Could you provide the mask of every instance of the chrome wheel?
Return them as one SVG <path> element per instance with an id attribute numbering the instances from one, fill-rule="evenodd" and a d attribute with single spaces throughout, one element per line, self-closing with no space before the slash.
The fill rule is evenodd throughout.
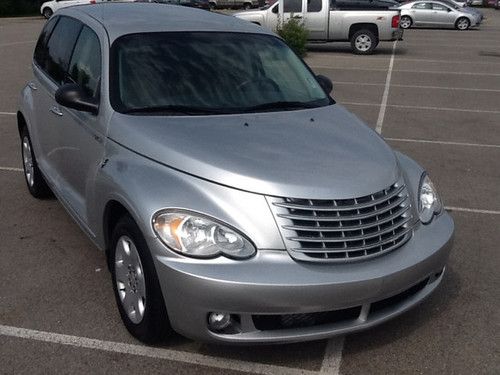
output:
<path id="1" fill-rule="evenodd" d="M 357 50 L 364 52 L 368 51 L 371 47 L 372 46 L 372 42 L 371 38 L 368 35 L 364 34 L 360 34 L 355 40 L 355 46 Z"/>
<path id="2" fill-rule="evenodd" d="M 466 18 L 462 18 L 457 21 L 457 28 L 460 30 L 465 30 L 469 28 L 469 22 Z"/>
<path id="3" fill-rule="evenodd" d="M 406 29 L 410 28 L 412 22 L 410 18 L 405 16 L 401 18 L 400 24 L 401 28 Z"/>
<path id="4" fill-rule="evenodd" d="M 28 137 L 24 136 L 22 143 L 22 151 L 23 161 L 25 176 L 27 182 L 30 187 L 33 187 L 34 183 L 34 169 L 33 160 L 30 143 Z"/>
<path id="5" fill-rule="evenodd" d="M 126 236 L 121 236 L 117 242 L 115 253 L 115 268 L 116 284 L 121 304 L 129 319 L 135 324 L 139 324 L 143 319 L 146 306 L 146 287 L 143 268 L 136 246 L 130 238 Z"/>

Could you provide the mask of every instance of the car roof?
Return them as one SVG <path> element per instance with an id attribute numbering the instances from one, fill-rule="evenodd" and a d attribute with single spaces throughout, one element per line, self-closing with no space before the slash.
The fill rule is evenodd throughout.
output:
<path id="1" fill-rule="evenodd" d="M 238 18 L 207 11 L 180 6 L 155 3 L 135 3 L 103 2 L 98 4 L 75 6 L 61 9 L 57 14 L 72 16 L 76 18 L 90 17 L 101 23 L 108 33 L 111 43 L 122 35 L 138 33 L 155 32 L 183 32 L 194 31 L 255 33 L 273 35 L 273 33 L 259 26 Z"/>

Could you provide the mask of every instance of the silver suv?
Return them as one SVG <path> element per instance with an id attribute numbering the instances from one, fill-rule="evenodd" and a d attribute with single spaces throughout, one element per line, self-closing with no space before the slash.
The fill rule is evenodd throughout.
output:
<path id="1" fill-rule="evenodd" d="M 315 74 L 274 34 L 250 23 L 230 17 L 182 7 L 135 3 L 105 4 L 61 9 L 44 27 L 34 52 L 33 77 L 22 92 L 18 122 L 27 187 L 37 199 L 53 193 L 94 243 L 106 253 L 119 312 L 128 331 L 146 343 L 163 339 L 172 329 L 193 339 L 234 343 L 279 342 L 319 339 L 371 327 L 402 313 L 426 298 L 441 283 L 455 228 L 426 172 L 409 157 L 394 151 L 379 136 L 330 97 L 331 81 Z"/>

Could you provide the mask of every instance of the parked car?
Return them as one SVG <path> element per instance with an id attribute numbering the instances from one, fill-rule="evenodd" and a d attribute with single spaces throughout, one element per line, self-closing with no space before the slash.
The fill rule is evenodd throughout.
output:
<path id="1" fill-rule="evenodd" d="M 247 9 L 255 8 L 264 5 L 264 2 L 260 0 L 209 0 L 209 2 L 211 9 L 223 8 L 238 9 L 242 8 Z"/>
<path id="2" fill-rule="evenodd" d="M 403 30 L 399 28 L 400 12 L 398 8 L 390 9 L 352 10 L 350 5 L 344 8 L 344 2 L 333 3 L 330 7 L 330 0 L 307 0 L 307 11 L 305 15 L 302 14 L 302 0 L 284 2 L 284 22 L 293 17 L 303 17 L 304 26 L 309 30 L 309 41 L 314 42 L 321 42 L 350 41 L 353 52 L 359 54 L 371 54 L 375 49 L 380 41 L 391 41 L 403 38 Z M 276 30 L 278 23 L 278 12 L 279 2 L 266 9 L 248 11 L 235 14 L 237 18 L 243 19 L 271 30 Z"/>
<path id="3" fill-rule="evenodd" d="M 173 5 L 177 5 L 184 6 L 201 9 L 208 10 L 210 9 L 209 0 L 136 0 L 136 2 L 151 3 L 157 3 Z"/>
<path id="4" fill-rule="evenodd" d="M 140 340 L 154 343 L 174 330 L 196 340 L 232 343 L 264 343 L 315 340 L 368 328 L 397 316 L 428 297 L 442 281 L 455 227 L 426 171 L 407 156 L 392 150 L 381 137 L 331 98 L 332 83 L 327 77 L 317 76 L 271 31 L 235 18 L 189 8 L 155 4 L 119 3 L 67 8 L 58 12 L 45 25 L 35 48 L 32 79 L 23 91 L 17 116 L 24 170 L 29 192 L 38 199 L 52 191 L 93 242 L 106 253 L 118 309 L 127 329 Z"/>
<path id="5" fill-rule="evenodd" d="M 42 4 L 40 8 L 40 12 L 45 18 L 49 18 L 58 10 L 63 8 L 77 5 L 92 4 L 103 1 L 104 0 L 53 0 L 51 1 L 47 1 Z"/>
<path id="6" fill-rule="evenodd" d="M 446 4 L 441 1 L 412 1 L 401 6 L 401 20 L 400 25 L 403 29 L 407 29 L 411 27 L 439 27 L 437 28 L 453 27 L 459 30 L 466 30 L 472 27 L 479 26 L 481 22 L 481 16 L 458 6 L 454 6 L 450 3 Z"/>
<path id="7" fill-rule="evenodd" d="M 437 0 L 455 9 L 460 10 L 478 15 L 480 18 L 481 23 L 484 18 L 484 14 L 481 11 L 476 8 L 468 6 L 466 3 L 462 3 L 454 0 Z"/>

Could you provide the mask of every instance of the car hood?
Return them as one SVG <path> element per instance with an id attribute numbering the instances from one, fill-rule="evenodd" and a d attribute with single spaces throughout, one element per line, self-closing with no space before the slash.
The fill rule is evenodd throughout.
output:
<path id="1" fill-rule="evenodd" d="M 165 165 L 201 178 L 238 189 L 267 195 L 300 198 L 322 199 L 359 197 L 385 189 L 400 176 L 397 161 L 392 149 L 372 130 L 339 104 L 306 110 L 232 115 L 202 116 L 135 116 L 116 113 L 112 117 L 108 133 L 108 138 L 135 152 Z"/>

